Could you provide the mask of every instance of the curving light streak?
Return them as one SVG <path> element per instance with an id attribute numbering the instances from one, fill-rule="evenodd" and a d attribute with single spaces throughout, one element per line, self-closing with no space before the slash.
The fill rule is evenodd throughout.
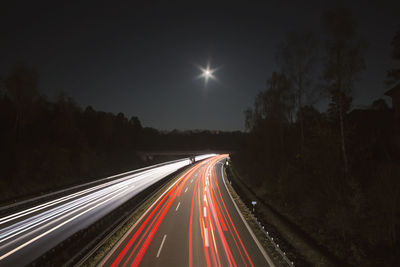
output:
<path id="1" fill-rule="evenodd" d="M 179 196 L 182 189 L 187 187 L 190 180 L 196 179 L 193 189 L 192 195 L 184 199 L 191 199 L 191 203 L 184 203 L 183 205 L 189 204 L 190 208 L 190 212 L 188 228 L 189 232 L 188 241 L 189 255 L 188 266 L 193 266 L 195 263 L 206 266 L 254 266 L 252 259 L 250 257 L 232 220 L 221 193 L 217 179 L 216 168 L 217 163 L 226 157 L 226 155 L 221 155 L 206 160 L 201 164 L 196 165 L 193 169 L 162 195 L 146 212 L 131 229 L 125 242 L 122 242 L 113 248 L 111 252 L 105 257 L 100 265 L 123 266 L 139 266 L 150 244 L 174 201 L 183 201 L 183 199 L 176 200 Z M 172 212 L 176 212 L 175 208 Z"/>
<path id="2" fill-rule="evenodd" d="M 29 246 L 33 243 L 40 242 L 47 234 L 53 233 L 51 242 L 55 245 L 66 238 L 63 234 L 63 228 L 73 229 L 76 232 L 88 226 L 95 221 L 148 187 L 153 184 L 179 169 L 190 164 L 189 158 L 183 160 L 174 162 L 120 178 L 73 193 L 0 218 L 0 266 L 3 260 L 17 252 L 31 254 L 38 256 L 45 251 L 40 251 L 40 244 L 29 250 Z M 196 156 L 196 161 L 213 156 L 207 155 Z"/>

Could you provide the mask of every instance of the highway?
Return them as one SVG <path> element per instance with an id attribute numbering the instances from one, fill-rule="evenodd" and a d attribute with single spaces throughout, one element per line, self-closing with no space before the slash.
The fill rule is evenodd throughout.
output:
<path id="1" fill-rule="evenodd" d="M 62 196 L 33 205 L 28 208 L 12 213 L 0 218 L 0 266 L 22 266 L 29 263 L 76 232 L 87 227 L 143 190 L 153 184 L 181 168 L 190 164 L 189 158 L 160 165 L 137 172 L 105 178 L 99 183 L 81 190 L 75 190 L 71 193 L 66 193 Z M 196 160 L 207 158 L 212 155 L 196 156 Z"/>
<path id="2" fill-rule="evenodd" d="M 223 165 L 226 160 L 227 155 L 219 155 L 206 160 L 196 165 L 189 170 L 175 183 L 168 188 L 152 205 L 111 250 L 98 265 L 103 266 L 230 266 L 274 266 L 270 259 L 256 239 L 235 205 L 227 189 L 223 176 Z"/>

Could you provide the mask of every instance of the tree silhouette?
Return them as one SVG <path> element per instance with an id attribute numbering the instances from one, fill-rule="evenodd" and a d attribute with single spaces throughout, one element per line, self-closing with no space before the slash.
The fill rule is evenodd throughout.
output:
<path id="1" fill-rule="evenodd" d="M 292 32 L 287 35 L 285 40 L 279 45 L 276 56 L 283 73 L 285 73 L 290 81 L 296 92 L 296 102 L 298 110 L 297 115 L 297 119 L 300 125 L 300 150 L 302 153 L 304 146 L 304 124 L 302 108 L 304 104 L 304 96 L 310 88 L 313 78 L 313 70 L 315 59 L 316 59 L 317 45 L 316 39 L 312 33 L 304 33 Z"/>
<path id="2" fill-rule="evenodd" d="M 293 121 L 293 115 L 295 100 L 290 81 L 284 74 L 275 71 L 267 82 L 267 89 L 259 93 L 256 97 L 253 109 L 249 109 L 245 111 L 246 120 L 245 123 L 246 127 L 258 136 L 259 138 L 261 152 L 265 158 L 271 172 L 278 173 L 284 161 L 285 153 L 287 146 L 285 140 L 285 130 Z"/>
<path id="3" fill-rule="evenodd" d="M 392 41 L 393 50 L 392 53 L 392 59 L 398 61 L 400 61 L 400 28 L 395 35 Z M 400 81 L 400 68 L 394 68 L 390 70 L 389 70 L 387 74 L 387 79 L 386 81 L 387 85 L 393 85 L 396 83 Z"/>
<path id="4" fill-rule="evenodd" d="M 38 91 L 38 79 L 39 77 L 36 71 L 32 69 L 21 63 L 17 65 L 12 73 L 4 80 L 4 85 L 10 97 L 15 104 L 17 112 L 16 113 L 15 122 L 14 126 L 17 139 L 19 138 L 28 119 L 30 112 L 32 111 L 33 103 L 39 96 Z"/>
<path id="5" fill-rule="evenodd" d="M 326 11 L 323 18 L 325 29 L 328 35 L 325 46 L 326 50 L 326 57 L 324 69 L 324 79 L 331 98 L 330 111 L 335 114 L 338 120 L 341 140 L 341 147 L 344 165 L 344 171 L 346 177 L 349 174 L 348 159 L 346 148 L 345 133 L 345 115 L 349 110 L 351 105 L 353 84 L 357 76 L 365 67 L 365 65 L 362 53 L 365 43 L 356 37 L 355 24 L 350 9 L 339 8 L 331 11 Z"/>
<path id="6" fill-rule="evenodd" d="M 389 109 L 389 107 L 387 103 L 384 99 L 378 99 L 374 101 L 373 102 L 371 105 L 371 109 L 373 110 L 384 111 L 388 111 Z"/>

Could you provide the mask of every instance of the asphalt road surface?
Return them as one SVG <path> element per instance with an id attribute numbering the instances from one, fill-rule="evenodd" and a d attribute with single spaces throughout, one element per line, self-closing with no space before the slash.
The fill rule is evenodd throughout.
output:
<path id="1" fill-rule="evenodd" d="M 150 168 L 133 174 L 122 175 L 112 179 L 105 178 L 103 183 L 88 187 L 83 190 L 75 190 L 74 193 L 66 194 L 64 196 L 52 199 L 0 218 L 0 266 L 22 266 L 29 263 L 76 232 L 87 227 L 146 188 L 181 168 L 190 164 L 189 159 L 185 159 Z M 197 160 L 211 156 L 209 155 L 196 157 Z"/>
<path id="2" fill-rule="evenodd" d="M 236 207 L 228 191 L 223 178 L 223 168 L 227 155 L 218 155 L 194 166 L 164 193 L 146 212 L 106 256 L 100 264 L 106 266 L 221 266 L 273 266 L 273 264 L 244 221 Z"/>

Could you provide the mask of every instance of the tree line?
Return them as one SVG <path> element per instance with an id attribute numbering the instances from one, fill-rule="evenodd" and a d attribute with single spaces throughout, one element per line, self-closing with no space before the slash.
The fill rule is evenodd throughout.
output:
<path id="1" fill-rule="evenodd" d="M 250 135 L 245 146 L 233 158 L 234 165 L 260 197 L 281 213 L 286 216 L 346 264 L 360 266 L 394 266 L 398 260 L 400 240 L 399 236 L 400 220 L 400 153 L 395 144 L 396 130 L 393 111 L 383 99 L 378 99 L 363 109 L 352 109 L 354 84 L 360 74 L 366 67 L 363 54 L 367 47 L 366 42 L 357 35 L 356 25 L 350 9 L 327 10 L 323 15 L 324 34 L 318 39 L 315 34 L 306 32 L 290 32 L 277 48 L 276 57 L 279 69 L 271 74 L 267 82 L 267 88 L 256 96 L 253 107 L 245 111 L 245 125 Z M 315 98 L 328 97 L 330 106 L 324 113 L 314 108 Z M 400 29 L 393 39 L 393 60 L 400 60 Z M 388 70 L 387 82 L 391 85 L 400 82 L 399 69 Z"/>
<path id="2" fill-rule="evenodd" d="M 229 150 L 234 149 L 242 142 L 244 134 L 240 132 L 226 132 L 199 130 L 191 131 L 161 131 L 148 127 L 143 127 L 138 117 L 134 116 L 128 118 L 122 113 L 115 114 L 96 110 L 90 106 L 82 108 L 70 97 L 62 93 L 53 101 L 48 100 L 46 96 L 39 94 L 39 76 L 38 72 L 24 64 L 18 64 L 9 75 L 1 79 L 0 96 L 0 142 L 1 146 L 0 155 L 1 168 L 0 177 L 0 202 L 5 202 L 18 198 L 24 198 L 93 179 L 130 170 L 159 162 L 177 158 L 172 156 L 147 160 L 141 157 L 137 152 L 148 151 L 221 150 Z"/>

